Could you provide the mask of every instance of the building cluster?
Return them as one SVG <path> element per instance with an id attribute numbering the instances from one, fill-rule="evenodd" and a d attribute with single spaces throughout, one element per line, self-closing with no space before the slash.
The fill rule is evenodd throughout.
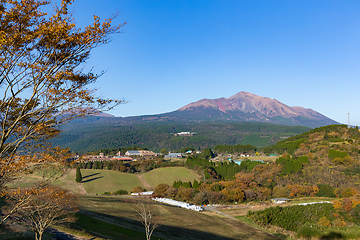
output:
<path id="1" fill-rule="evenodd" d="M 105 154 L 103 153 L 98 154 L 100 155 L 87 155 L 83 156 L 82 160 L 87 161 L 85 162 L 90 161 L 94 162 L 97 161 L 105 161 L 114 160 L 129 161 L 133 161 L 133 158 L 129 157 L 124 157 L 124 155 L 120 152 L 119 151 L 116 155 L 116 156 L 111 157 L 103 155 Z"/>
<path id="2" fill-rule="evenodd" d="M 126 156 L 139 156 L 143 157 L 148 156 L 157 156 L 157 153 L 152 152 L 154 151 L 142 150 L 130 150 L 125 153 Z"/>
<path id="3" fill-rule="evenodd" d="M 140 157 L 151 157 L 161 155 L 158 153 L 154 153 L 153 151 L 145 150 L 128 150 L 124 154 L 119 151 L 115 156 L 106 156 L 103 152 L 98 155 L 83 155 L 82 160 L 86 162 L 91 161 L 93 162 L 98 161 L 120 160 L 123 161 L 134 161 L 133 157 L 139 156 Z M 168 154 L 163 157 L 165 158 L 182 158 L 187 154 L 191 154 L 192 152 L 193 151 L 189 151 L 185 153 L 173 153 L 169 152 Z"/>

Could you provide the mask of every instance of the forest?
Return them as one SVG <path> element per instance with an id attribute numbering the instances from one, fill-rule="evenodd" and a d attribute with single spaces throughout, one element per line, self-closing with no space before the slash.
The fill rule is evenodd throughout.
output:
<path id="1" fill-rule="evenodd" d="M 93 152 L 99 149 L 110 149 L 129 148 L 136 146 L 143 149 L 145 148 L 157 152 L 167 148 L 170 151 L 176 151 L 183 148 L 193 148 L 196 150 L 207 148 L 213 148 L 217 145 L 235 145 L 239 144 L 244 145 L 250 144 L 256 147 L 265 147 L 273 144 L 282 139 L 300 134 L 311 129 L 307 127 L 297 126 L 285 126 L 262 123 L 217 122 L 185 123 L 180 122 L 148 123 L 124 125 L 116 124 L 110 121 L 100 120 L 104 118 L 89 117 L 85 120 L 75 120 L 67 124 L 62 127 L 62 132 L 58 138 L 52 140 L 54 145 L 65 148 L 70 148 L 71 151 L 81 154 L 88 152 Z M 196 132 L 194 136 L 175 136 L 176 133 L 185 131 Z"/>

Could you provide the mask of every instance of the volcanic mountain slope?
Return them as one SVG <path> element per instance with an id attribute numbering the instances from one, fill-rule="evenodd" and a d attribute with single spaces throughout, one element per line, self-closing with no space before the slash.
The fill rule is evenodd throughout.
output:
<path id="1" fill-rule="evenodd" d="M 228 98 L 208 99 L 203 99 L 185 106 L 175 111 L 162 114 L 137 116 L 131 117 L 114 117 L 110 115 L 97 115 L 87 119 L 85 122 L 105 122 L 109 124 L 121 125 L 136 124 L 155 122 L 197 122 L 210 121 L 214 122 L 221 121 L 246 122 L 259 122 L 293 126 L 298 126 L 317 127 L 339 123 L 311 109 L 306 109 L 302 107 L 290 107 L 274 99 L 258 96 L 254 94 L 246 92 L 240 92 Z"/>
<path id="2" fill-rule="evenodd" d="M 315 127 L 333 124 L 337 124 L 337 122 L 311 109 L 307 109 L 300 107 L 290 107 L 274 99 L 258 96 L 254 94 L 246 92 L 240 92 L 228 98 L 208 99 L 203 99 L 193 103 L 191 103 L 169 114 L 170 115 L 185 119 L 210 120 L 221 119 L 248 122 L 263 122 L 287 125 L 301 125 Z"/>

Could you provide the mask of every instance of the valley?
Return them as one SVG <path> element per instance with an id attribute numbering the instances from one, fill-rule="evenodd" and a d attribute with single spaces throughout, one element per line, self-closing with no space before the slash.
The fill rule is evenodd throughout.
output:
<path id="1" fill-rule="evenodd" d="M 109 165 L 107 161 L 90 165 L 79 164 L 83 177 L 81 183 L 75 183 L 75 166 L 71 166 L 68 173 L 54 183 L 79 195 L 79 205 L 78 220 L 64 230 L 80 235 L 79 228 L 92 236 L 108 239 L 141 239 L 141 225 L 133 209 L 139 201 L 149 202 L 146 198 L 128 196 L 132 192 L 152 190 L 155 197 L 163 197 L 194 204 L 205 206 L 205 211 L 196 212 L 152 201 L 148 203 L 161 220 L 161 226 L 155 230 L 153 237 L 163 239 L 297 239 L 308 236 L 314 239 L 325 239 L 331 236 L 339 236 L 343 239 L 355 239 L 360 237 L 360 233 L 356 228 L 360 222 L 358 215 L 360 204 L 360 191 L 358 182 L 360 182 L 360 132 L 358 128 L 349 128 L 344 125 L 331 125 L 314 129 L 298 135 L 284 139 L 263 149 L 258 156 L 240 157 L 248 154 L 236 149 L 247 149 L 248 146 L 236 145 L 220 145 L 213 149 L 213 154 L 209 149 L 198 154 L 191 155 L 184 159 L 172 160 L 177 166 L 165 165 L 171 162 L 160 158 L 123 163 L 119 162 Z M 233 155 L 235 159 L 244 158 L 239 166 L 232 159 L 220 158 L 227 154 Z M 271 199 L 282 198 L 290 203 L 276 204 Z M 103 225 L 103 229 L 91 230 L 94 223 Z M 128 194 L 116 195 L 120 190 L 125 190 Z M 315 227 L 316 231 L 309 231 L 309 224 Z M 17 182 L 24 187 L 29 181 Z M 278 156 L 264 157 L 275 152 Z M 260 158 L 268 158 L 266 162 L 258 161 Z M 29 175 L 31 182 L 37 179 Z M 106 166 L 115 169 L 106 171 Z M 297 218 L 303 214 L 307 216 Z"/>

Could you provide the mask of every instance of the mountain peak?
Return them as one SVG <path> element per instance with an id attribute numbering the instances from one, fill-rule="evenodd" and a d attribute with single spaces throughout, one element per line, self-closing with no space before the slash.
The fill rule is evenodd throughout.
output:
<path id="1" fill-rule="evenodd" d="M 185 112 L 191 115 L 194 111 L 199 113 L 201 111 L 203 115 L 209 118 L 219 118 L 235 120 L 263 122 L 297 125 L 304 125 L 308 126 L 313 124 L 319 126 L 338 123 L 311 109 L 307 109 L 300 107 L 291 107 L 277 100 L 266 97 L 262 97 L 252 93 L 242 91 L 228 98 L 204 99 L 189 104 L 177 110 L 177 112 Z M 298 124 L 299 122 L 308 121 L 308 124 Z"/>

